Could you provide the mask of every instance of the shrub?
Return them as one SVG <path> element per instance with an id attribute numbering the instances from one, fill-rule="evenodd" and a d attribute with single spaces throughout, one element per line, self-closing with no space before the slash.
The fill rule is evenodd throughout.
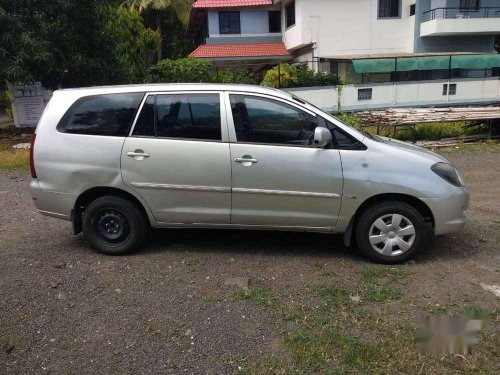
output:
<path id="1" fill-rule="evenodd" d="M 2 90 L 4 91 L 0 91 L 0 112 L 5 111 L 10 118 L 12 118 L 12 112 L 11 101 L 8 90 Z"/>
<path id="2" fill-rule="evenodd" d="M 297 79 L 297 70 L 293 67 L 288 64 L 281 64 L 267 71 L 261 84 L 267 86 L 277 88 L 296 87 Z"/>
<path id="3" fill-rule="evenodd" d="M 184 58 L 175 60 L 169 59 L 163 60 L 149 69 L 149 75 L 148 80 L 152 82 L 179 83 L 207 83 L 214 82 L 215 78 L 213 73 L 214 69 L 213 63 L 208 61 L 194 58 Z"/>
<path id="4" fill-rule="evenodd" d="M 291 87 L 306 87 L 317 86 L 338 85 L 342 83 L 336 74 L 316 72 L 310 69 L 308 65 L 300 65 L 295 67 L 288 64 L 281 64 L 279 67 L 277 66 L 269 70 L 266 74 L 262 83 L 263 85 L 277 88 L 280 87 L 284 88 Z M 278 78 L 278 74 L 282 77 Z"/>
<path id="5" fill-rule="evenodd" d="M 301 65 L 295 68 L 297 73 L 297 86 L 303 87 L 320 86 L 336 85 L 340 84 L 340 80 L 337 75 L 331 73 L 327 73 L 315 72 L 306 65 Z"/>
<path id="6" fill-rule="evenodd" d="M 217 75 L 217 81 L 221 83 L 247 84 L 255 84 L 255 80 L 250 76 L 250 72 L 248 69 L 241 67 L 232 67 L 219 71 Z"/>

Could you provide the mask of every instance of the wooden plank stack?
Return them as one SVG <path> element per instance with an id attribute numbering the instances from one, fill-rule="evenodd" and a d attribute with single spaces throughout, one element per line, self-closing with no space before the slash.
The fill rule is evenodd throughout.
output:
<path id="1" fill-rule="evenodd" d="M 394 108 L 376 111 L 363 111 L 356 114 L 361 120 L 364 126 L 368 126 L 373 125 L 377 126 L 406 125 L 420 123 L 447 122 L 485 120 L 500 118 L 500 106 L 478 106 L 474 107 L 449 107 L 427 108 Z"/>

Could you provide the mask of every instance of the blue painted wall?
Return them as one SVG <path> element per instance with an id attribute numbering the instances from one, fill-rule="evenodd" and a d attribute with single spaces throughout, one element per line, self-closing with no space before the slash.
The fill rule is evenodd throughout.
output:
<path id="1" fill-rule="evenodd" d="M 269 29 L 268 10 L 240 10 L 240 16 L 241 34 L 265 34 L 269 33 Z M 209 36 L 213 36 L 215 34 L 219 34 L 219 16 L 217 11 L 208 12 L 208 24 Z"/>

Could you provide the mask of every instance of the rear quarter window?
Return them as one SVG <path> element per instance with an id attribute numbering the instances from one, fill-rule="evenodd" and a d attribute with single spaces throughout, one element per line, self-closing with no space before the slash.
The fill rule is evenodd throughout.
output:
<path id="1" fill-rule="evenodd" d="M 128 133 L 138 107 L 145 93 L 125 93 L 123 94 L 110 94 L 89 96 L 78 99 L 67 111 L 57 126 L 57 130 L 64 133 L 93 135 L 116 136 L 126 136 Z"/>

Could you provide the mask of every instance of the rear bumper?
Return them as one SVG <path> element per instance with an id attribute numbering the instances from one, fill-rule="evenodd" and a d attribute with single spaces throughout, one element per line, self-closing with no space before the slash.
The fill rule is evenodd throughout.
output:
<path id="1" fill-rule="evenodd" d="M 467 220 L 466 211 L 469 205 L 469 192 L 467 188 L 463 187 L 458 189 L 453 195 L 443 198 L 421 198 L 422 201 L 426 203 L 431 210 L 434 217 L 434 234 L 437 235 L 452 233 L 461 230 L 464 226 Z"/>
<path id="2" fill-rule="evenodd" d="M 66 220 L 71 220 L 71 212 L 77 197 L 72 194 L 53 192 L 49 192 L 45 191 L 41 188 L 37 179 L 32 179 L 30 185 L 32 197 L 35 206 L 40 213 L 44 215 Z"/>

